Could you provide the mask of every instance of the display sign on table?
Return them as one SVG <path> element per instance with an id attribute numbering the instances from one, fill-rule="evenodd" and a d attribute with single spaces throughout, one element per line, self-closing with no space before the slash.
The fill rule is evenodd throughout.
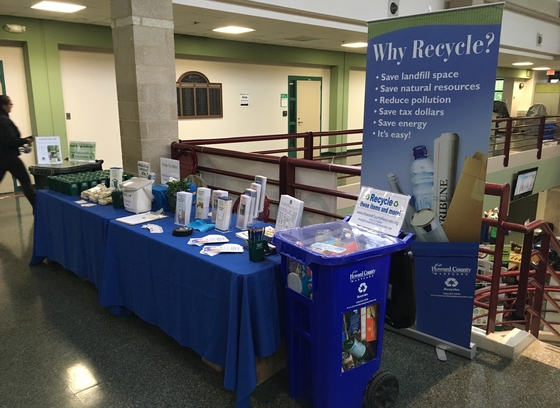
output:
<path id="1" fill-rule="evenodd" d="M 62 153 L 60 140 L 60 136 L 42 136 L 35 138 L 35 143 L 37 154 L 37 164 L 62 164 Z"/>
<path id="2" fill-rule="evenodd" d="M 170 177 L 172 177 L 179 181 L 180 177 L 180 162 L 177 160 L 164 158 L 160 158 L 161 184 L 165 185 L 169 181 Z"/>

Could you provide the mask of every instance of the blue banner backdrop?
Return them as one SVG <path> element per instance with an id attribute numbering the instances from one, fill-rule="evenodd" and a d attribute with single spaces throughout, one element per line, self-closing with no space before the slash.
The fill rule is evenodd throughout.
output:
<path id="1" fill-rule="evenodd" d="M 422 261 L 417 263 L 417 330 L 465 347 L 470 347 L 470 332 L 475 284 L 477 242 L 465 243 L 466 252 L 456 246 L 460 243 L 449 243 L 442 230 L 454 190 L 460 178 L 466 157 L 488 152 L 503 4 L 458 9 L 369 23 L 361 185 L 411 195 L 411 203 L 403 229 L 424 233 L 418 240 L 429 244 L 416 246 Z M 459 251 L 449 259 L 438 259 L 451 246 Z M 470 221 L 480 224 L 482 213 Z M 460 295 L 445 296 L 455 292 L 460 283 Z M 455 312 L 441 314 L 442 309 Z M 420 231 L 413 226 L 424 225 Z M 436 273 L 439 267 L 447 268 Z M 452 272 L 461 269 L 460 275 Z"/>

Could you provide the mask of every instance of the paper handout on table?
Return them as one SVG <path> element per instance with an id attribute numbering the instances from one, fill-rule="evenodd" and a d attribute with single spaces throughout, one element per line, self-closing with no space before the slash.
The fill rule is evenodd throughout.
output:
<path id="1" fill-rule="evenodd" d="M 188 242 L 189 245 L 194 245 L 199 246 L 207 244 L 214 243 L 229 242 L 228 238 L 222 235 L 212 234 L 206 236 L 202 238 L 191 238 Z"/>
<path id="2" fill-rule="evenodd" d="M 145 229 L 149 229 L 150 233 L 163 233 L 163 229 L 160 225 L 154 224 L 144 224 L 141 228 Z"/>
<path id="3" fill-rule="evenodd" d="M 167 215 L 159 213 L 145 212 L 147 213 L 142 213 L 124 217 L 118 218 L 115 220 L 129 225 L 134 225 L 147 222 L 156 220 L 167 217 Z"/>
<path id="4" fill-rule="evenodd" d="M 244 251 L 243 247 L 238 244 L 224 244 L 217 246 L 204 246 L 200 252 L 201 254 L 210 256 L 214 256 L 220 253 L 243 253 Z"/>

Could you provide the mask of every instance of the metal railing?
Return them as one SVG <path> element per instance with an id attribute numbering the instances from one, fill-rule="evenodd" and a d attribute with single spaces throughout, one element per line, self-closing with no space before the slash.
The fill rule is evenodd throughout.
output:
<path id="1" fill-rule="evenodd" d="M 180 141 L 171 144 L 171 157 L 180 161 L 185 157 L 190 157 L 185 153 L 193 152 L 199 156 L 197 170 L 203 175 L 204 179 L 215 180 L 209 183 L 209 188 L 227 190 L 231 196 L 238 196 L 243 193 L 242 187 L 236 187 L 235 183 L 231 183 L 232 179 L 242 180 L 241 186 L 246 185 L 254 180 L 255 174 L 248 166 L 252 163 L 258 163 L 271 169 L 267 181 L 267 187 L 272 186 L 276 192 L 273 197 L 268 197 L 271 206 L 277 206 L 281 195 L 286 194 L 296 197 L 300 196 L 303 192 L 314 193 L 322 196 L 335 197 L 337 204 L 327 210 L 311 206 L 306 206 L 304 211 L 308 213 L 322 216 L 328 219 L 343 219 L 345 214 L 337 214 L 338 199 L 351 200 L 354 204 L 357 200 L 358 194 L 348 193 L 340 190 L 337 184 L 326 187 L 299 182 L 298 173 L 304 169 L 333 174 L 338 178 L 343 177 L 354 177 L 359 186 L 361 167 L 336 164 L 285 156 L 279 156 L 256 153 L 248 153 L 197 145 Z M 238 165 L 234 168 L 222 164 L 223 160 L 213 160 L 208 158 L 210 157 L 236 160 Z M 271 220 L 275 220 L 274 215 L 276 211 L 272 211 Z M 187 173 L 180 176 L 185 177 Z"/>
<path id="2" fill-rule="evenodd" d="M 514 118 L 492 119 L 492 129 L 491 127 L 489 152 L 490 156 L 504 156 L 503 163 L 503 167 L 508 167 L 511 153 L 535 149 L 536 151 L 536 159 L 541 159 L 543 145 L 555 143 L 560 135 L 558 132 L 558 126 L 560 123 L 560 116 L 536 116 L 534 117 L 518 117 Z"/>
<path id="3" fill-rule="evenodd" d="M 318 139 L 322 140 L 326 137 L 339 136 L 345 136 L 355 134 L 362 134 L 362 129 L 353 129 L 341 131 L 309 132 L 290 134 L 279 134 L 252 136 L 243 136 L 214 139 L 179 140 L 179 143 L 186 143 L 191 145 L 206 146 L 229 144 L 234 151 L 233 145 L 241 143 L 262 142 L 269 142 L 277 140 L 286 140 L 286 146 L 288 146 L 288 140 L 302 140 L 304 144 L 300 147 L 289 147 L 277 149 L 261 149 L 250 152 L 252 153 L 268 155 L 293 154 L 299 155 L 303 159 L 320 161 L 327 160 L 334 158 L 341 158 L 357 156 L 361 156 L 361 149 L 362 142 L 334 143 L 316 145 L 314 141 Z M 360 150 L 358 153 L 347 153 L 348 148 L 355 148 Z M 344 148 L 345 152 L 332 152 L 339 148 Z"/>
<path id="4" fill-rule="evenodd" d="M 510 188 L 508 184 L 501 185 L 486 183 L 486 194 L 500 197 L 498 219 L 482 218 L 482 225 L 497 229 L 495 245 L 494 249 L 481 247 L 480 251 L 494 256 L 492 276 L 479 275 L 476 281 L 490 283 L 490 287 L 480 289 L 476 292 L 474 306 L 487 310 L 487 314 L 478 314 L 478 318 L 486 316 L 488 321 L 486 327 L 487 334 L 495 332 L 496 320 L 498 314 L 502 314 L 502 324 L 509 324 L 522 327 L 538 338 L 542 326 L 546 327 L 560 342 L 560 334 L 554 325 L 559 322 L 560 306 L 554 294 L 560 293 L 560 273 L 549 264 L 550 249 L 560 252 L 560 243 L 547 223 L 539 220 L 523 225 L 507 222 Z M 524 238 L 518 268 L 502 272 L 502 262 L 506 231 L 522 233 Z M 541 231 L 539 249 L 534 249 L 534 237 L 537 230 Z M 552 309 L 542 309 L 545 299 Z M 499 305 L 504 310 L 498 311 Z"/>
<path id="5" fill-rule="evenodd" d="M 288 147 L 288 140 L 302 141 L 301 147 L 289 147 L 273 149 L 254 149 L 252 153 L 268 155 L 292 155 L 309 160 L 324 161 L 342 160 L 353 157 L 361 158 L 362 141 L 358 141 L 343 143 L 322 143 L 327 138 L 335 136 L 345 136 L 363 133 L 363 128 L 339 131 L 309 132 L 290 134 L 279 134 L 252 136 L 244 136 L 214 139 L 181 140 L 178 142 L 201 146 L 227 145 L 230 149 L 235 150 L 235 145 L 242 143 L 260 143 L 264 144 L 274 141 L 285 140 Z M 536 160 L 540 159 L 542 155 L 542 150 L 545 145 L 556 143 L 560 135 L 560 116 L 534 116 L 497 119 L 492 120 L 489 137 L 489 156 L 504 156 L 503 161 L 504 167 L 508 167 L 511 154 L 516 152 L 536 149 Z M 361 165 L 359 158 L 352 166 Z M 320 144 L 316 144 L 316 140 L 321 140 Z"/>

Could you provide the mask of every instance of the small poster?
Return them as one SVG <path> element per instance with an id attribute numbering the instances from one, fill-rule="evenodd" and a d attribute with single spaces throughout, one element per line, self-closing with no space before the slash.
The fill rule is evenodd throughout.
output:
<path id="1" fill-rule="evenodd" d="M 141 178 L 149 178 L 150 168 L 150 163 L 142 161 L 138 161 L 138 176 Z"/>
<path id="2" fill-rule="evenodd" d="M 406 211 L 410 197 L 403 195 L 379 190 L 363 186 L 350 221 L 350 224 L 394 236 L 398 236 L 405 217 Z"/>
<path id="3" fill-rule="evenodd" d="M 177 180 L 180 180 L 180 164 L 178 160 L 164 158 L 160 158 L 161 180 L 161 185 L 166 185 L 170 178 L 171 177 Z"/>
<path id="4" fill-rule="evenodd" d="M 94 162 L 96 158 L 96 142 L 69 141 L 70 161 L 79 161 Z"/>
<path id="5" fill-rule="evenodd" d="M 49 136 L 47 137 L 36 137 L 35 142 L 37 153 L 37 164 L 62 164 L 62 154 L 60 141 L 60 137 L 56 136 Z"/>
<path id="6" fill-rule="evenodd" d="M 248 107 L 249 105 L 249 93 L 240 93 L 240 106 L 244 107 Z"/>

